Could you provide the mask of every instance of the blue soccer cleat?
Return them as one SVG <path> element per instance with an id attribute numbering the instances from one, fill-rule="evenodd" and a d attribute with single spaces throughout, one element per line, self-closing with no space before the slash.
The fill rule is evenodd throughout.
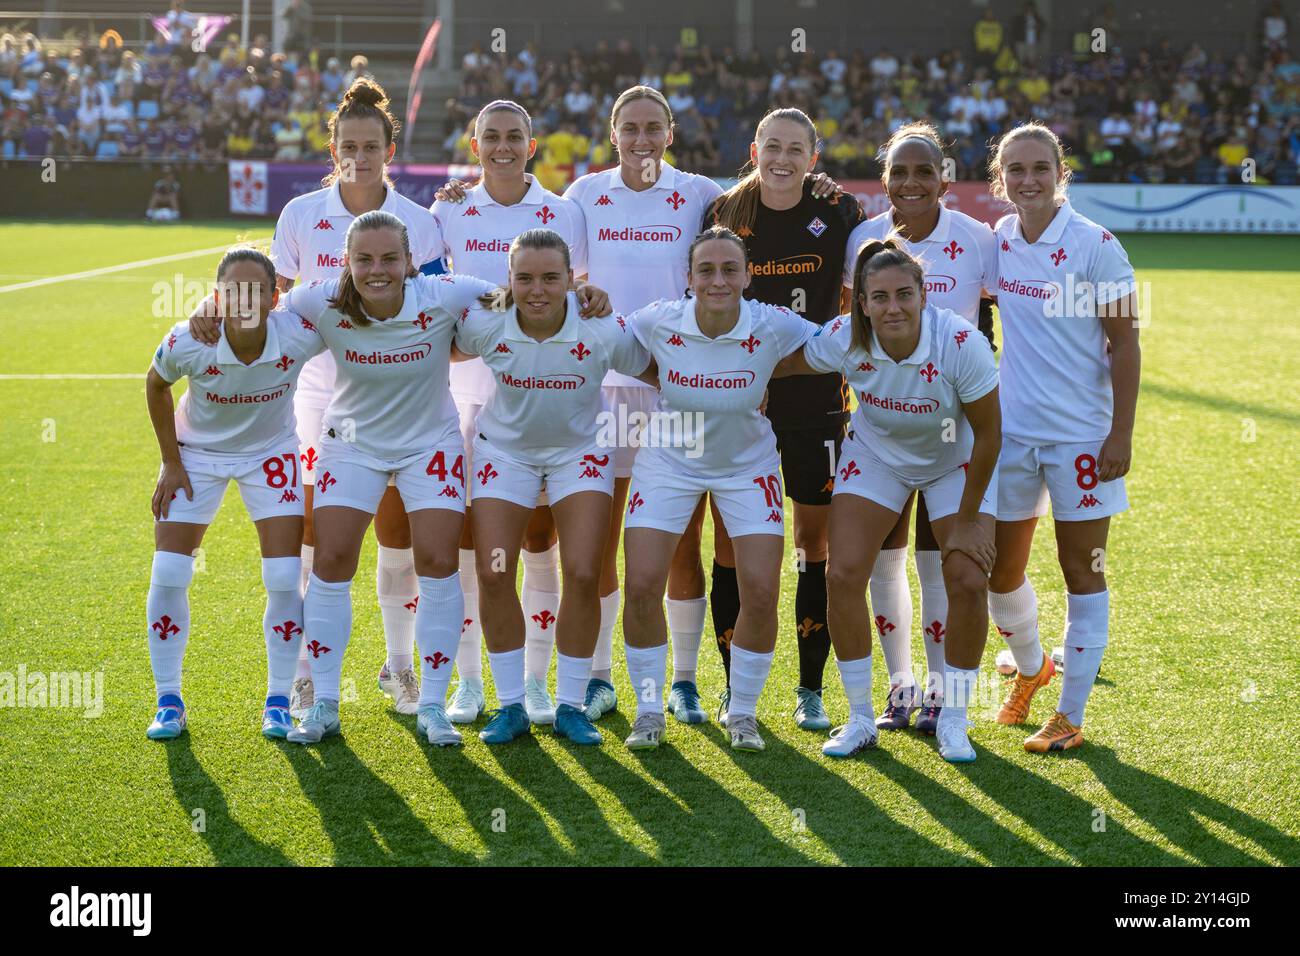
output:
<path id="1" fill-rule="evenodd" d="M 454 727 L 443 705 L 434 703 L 421 706 L 417 712 L 417 732 L 424 735 L 428 743 L 440 746 L 457 746 L 463 743 L 460 732 Z"/>
<path id="2" fill-rule="evenodd" d="M 708 718 L 707 714 L 701 706 L 699 693 L 696 684 L 691 681 L 679 681 L 672 684 L 667 702 L 668 708 L 679 722 L 690 724 L 697 724 L 707 722 Z"/>
<path id="3" fill-rule="evenodd" d="M 617 696 L 614 686 L 609 682 L 602 679 L 590 678 L 587 688 L 584 705 L 584 709 L 589 720 L 596 721 L 605 714 L 617 710 Z"/>
<path id="4" fill-rule="evenodd" d="M 490 745 L 506 744 L 530 732 L 530 722 L 523 703 L 516 703 L 490 712 L 490 720 L 479 734 L 480 739 Z"/>
<path id="5" fill-rule="evenodd" d="M 557 708 L 553 726 L 555 734 L 567 738 L 575 744 L 586 745 L 599 745 L 602 741 L 602 736 L 599 731 L 592 723 L 585 710 L 561 703 Z"/>
<path id="6" fill-rule="evenodd" d="M 148 739 L 164 741 L 177 738 L 185 731 L 187 723 L 185 706 L 179 695 L 167 694 L 160 697 L 158 703 L 159 708 L 153 720 L 145 732 Z"/>
<path id="7" fill-rule="evenodd" d="M 288 698 L 284 696 L 267 697 L 262 719 L 261 733 L 268 739 L 279 740 L 286 739 L 288 731 L 294 729 L 293 721 L 288 708 Z"/>
<path id="8" fill-rule="evenodd" d="M 821 689 L 815 691 L 800 687 L 796 688 L 797 704 L 793 715 L 797 726 L 801 729 L 808 730 L 826 730 L 831 728 L 831 721 L 824 707 Z"/>

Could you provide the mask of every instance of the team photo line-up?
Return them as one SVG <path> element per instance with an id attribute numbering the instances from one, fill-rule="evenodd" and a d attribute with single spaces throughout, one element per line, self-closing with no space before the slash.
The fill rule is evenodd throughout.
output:
<path id="1" fill-rule="evenodd" d="M 735 749 L 764 749 L 755 714 L 775 653 L 788 495 L 799 562 L 794 621 L 800 672 L 792 719 L 804 730 L 831 730 L 822 684 L 832 646 L 849 710 L 821 750 L 841 758 L 875 746 L 881 729 L 932 733 L 945 761 L 974 761 L 968 718 L 991 617 L 1016 666 L 996 722 L 1028 724 L 1032 698 L 1059 670 L 1040 642 L 1036 593 L 1025 573 L 1038 520 L 1051 507 L 1067 601 L 1060 703 L 1024 746 L 1039 754 L 1082 746 L 1083 715 L 1108 639 L 1110 598 L 1102 563 L 1111 516 L 1124 511 L 1140 366 L 1134 272 L 1118 239 L 1069 206 L 1069 171 L 1057 136 L 1037 122 L 1014 127 L 991 146 L 990 190 L 1014 209 L 993 228 L 944 205 L 943 144 L 930 124 L 901 126 L 880 152 L 889 209 L 874 218 L 815 168 L 820 145 L 814 123 L 798 109 L 771 110 L 756 127 L 749 171 L 731 190 L 665 162 L 674 124 L 666 97 L 644 85 L 623 91 L 612 107 L 610 137 L 619 165 L 580 177 L 560 197 L 525 172 L 536 148 L 529 113 L 511 100 L 488 103 L 475 118 L 471 147 L 483 170 L 478 183 L 447 182 L 429 210 L 401 196 L 386 175 L 398 132 L 382 88 L 362 77 L 347 91 L 330 122 L 333 169 L 321 189 L 292 199 L 280 213 L 269 253 L 234 247 L 217 267 L 217 293 L 166 335 L 147 374 L 146 395 L 163 462 L 153 499 L 156 545 L 147 602 L 147 637 L 159 703 L 147 736 L 172 740 L 188 725 L 180 686 L 195 554 L 232 478 L 257 529 L 262 555 L 268 682 L 262 734 L 305 744 L 339 733 L 340 672 L 352 629 L 352 582 L 368 526 L 379 541 L 376 589 L 387 649 L 377 683 L 431 744 L 450 745 L 486 710 L 482 642 L 498 701 L 479 738 L 502 745 L 545 723 L 576 744 L 600 744 L 599 720 L 618 705 L 612 677 L 613 634 L 621 606 L 627 671 L 636 701 L 628 748 L 657 748 L 669 713 L 684 725 L 709 722 L 695 675 L 708 610 L 727 677 L 717 714 Z M 625 423 L 669 416 L 694 423 L 688 441 L 608 440 L 609 416 Z M 913 525 L 927 672 L 913 676 L 907 555 Z M 887 707 L 877 718 L 871 701 L 873 624 L 890 674 Z M 1052 289 L 1113 289 L 1111 301 L 1079 300 L 1062 317 L 1051 310 Z M 713 515 L 714 559 L 707 581 L 700 554 L 705 502 Z M 995 360 L 992 304 L 1002 320 L 1002 361 Z M 184 377 L 189 387 L 174 407 L 171 386 Z"/>

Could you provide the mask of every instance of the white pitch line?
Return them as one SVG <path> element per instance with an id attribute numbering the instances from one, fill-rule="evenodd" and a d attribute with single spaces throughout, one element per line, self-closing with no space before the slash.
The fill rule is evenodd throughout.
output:
<path id="1" fill-rule="evenodd" d="M 0 380 L 143 380 L 146 376 L 140 373 L 104 373 L 100 374 L 0 374 Z"/>
<path id="2" fill-rule="evenodd" d="M 141 260 L 75 273 L 49 277 L 0 287 L 0 293 L 4 293 L 97 276 L 160 264 L 225 251 L 235 243 L 227 243 L 218 246 L 181 253 Z"/>

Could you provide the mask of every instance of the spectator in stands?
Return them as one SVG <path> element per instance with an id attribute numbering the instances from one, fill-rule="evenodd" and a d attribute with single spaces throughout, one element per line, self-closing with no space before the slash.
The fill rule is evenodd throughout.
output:
<path id="1" fill-rule="evenodd" d="M 1288 50 L 1289 21 L 1284 12 L 1280 0 L 1274 0 L 1268 6 L 1260 20 L 1260 31 L 1262 51 L 1267 59 L 1276 60 L 1280 55 Z"/>
<path id="2" fill-rule="evenodd" d="M 285 50 L 304 54 L 313 47 L 313 12 L 309 0 L 291 0 L 282 15 L 285 26 Z"/>
<path id="3" fill-rule="evenodd" d="M 366 56 L 358 54 L 351 58 L 349 71 L 345 74 L 341 90 L 336 93 L 330 92 L 329 108 L 333 109 L 341 98 L 343 90 L 347 90 L 358 78 L 365 77 L 373 78 L 370 68 L 369 61 Z"/>
<path id="4" fill-rule="evenodd" d="M 145 215 L 147 219 L 155 222 L 176 221 L 180 219 L 181 213 L 179 203 L 180 186 L 173 168 L 168 165 L 164 165 L 160 179 L 155 182 Z"/>
<path id="5" fill-rule="evenodd" d="M 991 6 L 986 6 L 983 15 L 974 27 L 974 61 L 977 65 L 991 68 L 995 59 L 1003 46 L 1003 26 L 997 18 Z"/>

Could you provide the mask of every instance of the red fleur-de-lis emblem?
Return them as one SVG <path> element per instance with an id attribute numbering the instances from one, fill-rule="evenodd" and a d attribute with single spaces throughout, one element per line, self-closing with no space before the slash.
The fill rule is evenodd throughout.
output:
<path id="1" fill-rule="evenodd" d="M 959 349 L 967 339 L 969 334 L 967 330 L 962 330 L 955 334 L 954 339 Z"/>
<path id="2" fill-rule="evenodd" d="M 869 362 L 861 362 L 857 368 L 858 371 L 867 372 L 871 372 L 876 370 L 876 367 Z"/>
<path id="3" fill-rule="evenodd" d="M 354 327 L 347 319 L 343 319 L 338 322 L 336 327 L 340 329 L 350 330 L 354 328 Z"/>
<path id="4" fill-rule="evenodd" d="M 312 322 L 305 318 L 299 317 L 303 328 L 308 331 L 315 332 L 316 328 Z"/>
<path id="5" fill-rule="evenodd" d="M 1005 239 L 1001 243 L 1001 250 L 1004 252 L 1009 252 L 1010 248 L 1008 243 Z"/>
<path id="6" fill-rule="evenodd" d="M 417 594 L 412 601 L 404 604 L 404 608 L 414 613 L 418 610 L 419 596 Z"/>
<path id="7" fill-rule="evenodd" d="M 318 482 L 317 485 L 319 493 L 324 494 L 330 486 L 337 484 L 337 479 L 333 477 L 329 471 L 325 471 Z"/>
<path id="8" fill-rule="evenodd" d="M 218 376 L 223 374 L 217 366 L 213 365 L 209 365 L 207 369 L 205 374 L 209 376 Z"/>
<path id="9" fill-rule="evenodd" d="M 309 446 L 306 453 L 300 456 L 304 469 L 313 471 L 318 458 L 316 451 L 314 447 Z"/>
<path id="10" fill-rule="evenodd" d="M 576 357 L 580 362 L 592 353 L 585 346 L 585 344 L 580 341 L 575 348 L 571 349 L 570 353 Z"/>
<path id="11" fill-rule="evenodd" d="M 296 625 L 292 620 L 286 620 L 283 624 L 273 626 L 273 631 L 281 635 L 282 639 L 286 642 L 290 641 L 297 634 L 303 633 L 301 628 Z"/>
<path id="12" fill-rule="evenodd" d="M 478 477 L 480 481 L 481 485 L 485 485 L 492 478 L 497 477 L 500 473 L 495 470 L 490 462 L 484 464 L 484 467 L 478 473 Z"/>
<path id="13" fill-rule="evenodd" d="M 1068 257 L 1063 247 L 1061 247 L 1050 255 L 1054 266 L 1059 266 L 1061 262 L 1066 260 Z"/>
<path id="14" fill-rule="evenodd" d="M 174 333 L 170 334 L 167 340 L 167 347 L 169 351 L 172 351 L 177 338 Z"/>
<path id="15" fill-rule="evenodd" d="M 946 635 L 944 624 L 937 619 L 925 628 L 925 634 L 932 639 L 934 643 L 942 643 L 943 639 Z"/>
<path id="16" fill-rule="evenodd" d="M 459 322 L 463 323 L 467 317 L 469 313 L 469 308 L 467 307 L 462 310 L 462 311 L 459 317 Z"/>
<path id="17" fill-rule="evenodd" d="M 313 655 L 313 658 L 318 658 L 321 654 L 330 652 L 331 648 L 322 644 L 318 640 L 314 639 L 306 645 L 307 650 Z"/>
<path id="18" fill-rule="evenodd" d="M 896 626 L 883 615 L 875 615 L 875 621 L 879 635 L 883 636 L 887 633 L 895 630 Z"/>
<path id="19" fill-rule="evenodd" d="M 746 349 L 748 353 L 752 355 L 759 344 L 761 344 L 761 340 L 751 334 L 748 338 L 740 343 L 742 347 Z"/>
<path id="20" fill-rule="evenodd" d="M 432 669 L 437 670 L 442 665 L 450 662 L 452 659 L 445 656 L 440 651 L 436 651 L 432 656 L 425 656 L 423 659 L 431 665 Z"/>
<path id="21" fill-rule="evenodd" d="M 619 315 L 620 316 L 616 316 L 616 320 L 621 329 L 625 332 L 627 328 L 625 320 L 623 316 Z"/>
<path id="22" fill-rule="evenodd" d="M 151 626 L 153 630 L 158 631 L 160 640 L 165 640 L 171 635 L 180 633 L 180 629 L 172 620 L 168 615 L 162 615 L 158 621 L 153 622 Z"/>
<path id="23" fill-rule="evenodd" d="M 473 623 L 473 619 L 467 618 L 463 620 L 461 633 L 463 634 L 466 629 Z"/>
<path id="24" fill-rule="evenodd" d="M 999 627 L 996 627 L 997 630 L 1000 636 L 1004 638 L 1008 638 L 1013 635 L 1014 632 L 1010 630 L 1006 630 Z"/>
<path id="25" fill-rule="evenodd" d="M 634 513 L 636 509 L 645 503 L 644 500 L 638 491 L 633 493 L 632 497 L 629 503 L 629 514 Z"/>
<path id="26" fill-rule="evenodd" d="M 851 460 L 848 464 L 839 470 L 842 481 L 847 481 L 851 476 L 862 474 L 855 461 Z"/>
<path id="27" fill-rule="evenodd" d="M 503 343 L 498 343 L 494 351 L 498 353 L 512 354 L 512 350 L 507 346 Z"/>
<path id="28" fill-rule="evenodd" d="M 678 347 L 684 347 L 684 342 L 679 334 L 674 333 L 666 340 L 668 344 Z"/>
<path id="29" fill-rule="evenodd" d="M 927 363 L 925 367 L 919 370 L 919 374 L 926 379 L 927 383 L 931 383 L 940 373 L 938 369 L 931 363 Z"/>
<path id="30" fill-rule="evenodd" d="M 666 197 L 666 202 L 671 205 L 675 212 L 681 205 L 685 204 L 686 199 L 680 195 L 677 191 L 674 191 L 670 197 Z"/>
<path id="31" fill-rule="evenodd" d="M 557 619 L 549 610 L 544 608 L 539 613 L 531 615 L 531 619 L 538 624 L 541 629 L 546 630 Z"/>
<path id="32" fill-rule="evenodd" d="M 956 240 L 952 240 L 947 246 L 943 247 L 942 251 L 950 256 L 950 260 L 955 260 L 958 254 L 964 253 L 964 248 L 958 245 Z"/>
<path id="33" fill-rule="evenodd" d="M 412 320 L 413 325 L 418 326 L 422 331 L 426 330 L 429 324 L 433 321 L 433 317 L 424 312 L 420 312 L 416 319 Z"/>
<path id="34" fill-rule="evenodd" d="M 544 205 L 541 209 L 536 212 L 535 216 L 540 219 L 543 225 L 545 225 L 555 218 L 555 214 L 550 211 L 548 206 Z"/>
<path id="35" fill-rule="evenodd" d="M 296 362 L 287 356 L 283 355 L 274 365 L 283 371 L 287 371 L 288 368 Z"/>

